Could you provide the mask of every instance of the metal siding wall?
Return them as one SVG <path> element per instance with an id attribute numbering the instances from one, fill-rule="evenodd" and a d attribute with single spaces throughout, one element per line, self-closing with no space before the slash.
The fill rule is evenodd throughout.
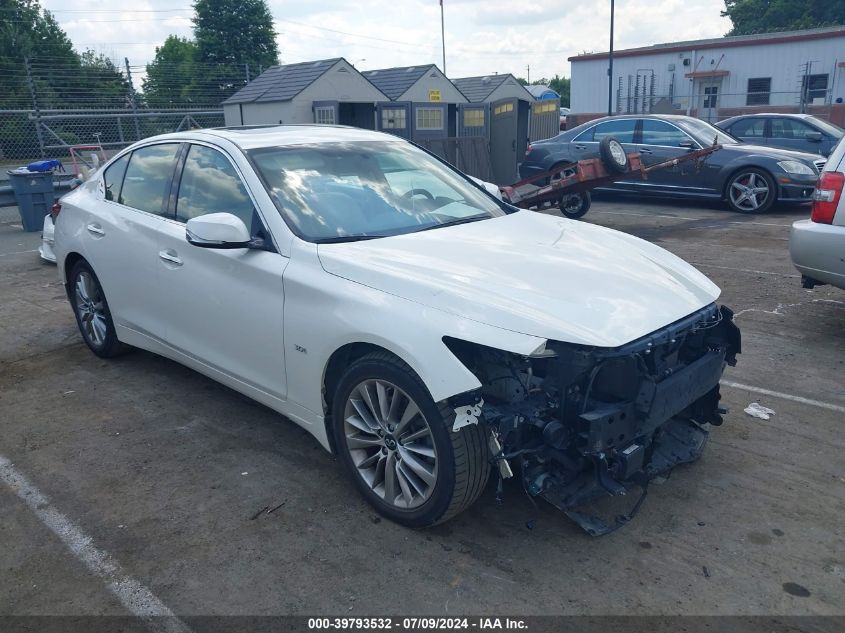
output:
<path id="1" fill-rule="evenodd" d="M 696 58 L 692 60 L 692 50 L 685 52 L 658 53 L 628 57 L 615 57 L 614 62 L 614 90 L 622 77 L 623 89 L 627 87 L 627 77 L 653 70 L 655 78 L 655 96 L 666 96 L 674 92 L 675 102 L 681 105 L 678 113 L 685 113 L 691 89 L 691 80 L 683 76 L 697 67 L 698 71 L 717 69 L 730 71 L 722 80 L 720 93 L 725 96 L 719 107 L 740 107 L 745 105 L 748 78 L 772 77 L 771 93 L 795 93 L 778 95 L 772 94 L 770 106 L 797 106 L 797 94 L 800 89 L 801 66 L 808 60 L 822 60 L 813 64 L 812 74 L 825 73 L 829 75 L 828 88 L 833 87 L 832 98 L 845 97 L 845 70 L 836 65 L 845 59 L 845 37 L 741 47 L 713 48 L 696 51 Z M 607 60 L 572 61 L 572 113 L 599 113 L 607 111 Z M 672 72 L 667 69 L 670 63 L 675 65 L 674 91 L 670 88 Z M 690 66 L 683 66 L 683 57 L 691 58 Z M 626 95 L 622 94 L 621 101 L 625 112 Z"/>

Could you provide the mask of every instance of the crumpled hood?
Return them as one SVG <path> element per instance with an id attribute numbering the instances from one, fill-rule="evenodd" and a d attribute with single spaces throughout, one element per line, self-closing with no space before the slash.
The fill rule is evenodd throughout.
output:
<path id="1" fill-rule="evenodd" d="M 330 273 L 427 306 L 493 326 L 552 340 L 604 347 L 618 347 L 682 318 L 716 300 L 721 290 L 693 267 L 668 252 L 642 240 L 607 228 L 522 210 L 504 217 L 369 241 L 318 245 L 318 253 L 324 269 Z"/>

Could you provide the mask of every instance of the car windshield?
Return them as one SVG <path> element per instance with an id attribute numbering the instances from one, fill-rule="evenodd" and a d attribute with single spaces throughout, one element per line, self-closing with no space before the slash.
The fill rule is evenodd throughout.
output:
<path id="1" fill-rule="evenodd" d="M 827 134 L 837 139 L 845 135 L 845 130 L 842 128 L 834 124 L 824 120 L 813 117 L 813 123 L 819 128 Z"/>
<path id="2" fill-rule="evenodd" d="M 502 216 L 507 212 L 495 200 L 458 173 L 423 151 L 404 141 L 376 141 L 372 142 L 342 142 L 255 149 L 248 152 L 276 206 L 293 230 L 304 239 L 314 242 L 334 242 L 378 238 Z"/>
<path id="3" fill-rule="evenodd" d="M 677 122 L 703 146 L 708 146 L 714 144 L 714 139 L 718 144 L 725 145 L 736 144 L 740 141 L 724 131 L 719 129 L 704 121 L 692 118 L 686 118 Z"/>

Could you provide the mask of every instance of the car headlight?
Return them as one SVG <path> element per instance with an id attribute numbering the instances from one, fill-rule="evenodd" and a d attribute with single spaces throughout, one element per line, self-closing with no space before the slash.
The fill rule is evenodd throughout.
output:
<path id="1" fill-rule="evenodd" d="M 791 174 L 804 175 L 815 175 L 816 173 L 814 169 L 803 163 L 792 160 L 787 160 L 785 161 L 781 161 L 777 163 L 784 171 Z"/>

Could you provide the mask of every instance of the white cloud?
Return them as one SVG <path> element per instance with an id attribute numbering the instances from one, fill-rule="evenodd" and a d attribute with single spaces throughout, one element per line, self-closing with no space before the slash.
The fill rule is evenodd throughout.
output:
<path id="1" fill-rule="evenodd" d="M 530 63 L 532 78 L 558 74 L 569 76 L 568 57 L 586 51 L 608 50 L 609 0 L 593 3 L 562 2 L 558 0 L 533 0 L 528 4 L 507 0 L 444 0 L 446 18 L 447 72 L 452 77 L 507 71 L 524 77 Z M 362 69 L 441 62 L 440 11 L 438 0 L 323 0 L 319 3 L 283 0 L 270 0 L 284 63 L 343 56 Z M 53 12 L 78 49 L 91 48 L 121 62 L 127 56 L 133 66 L 140 66 L 153 59 L 155 48 L 170 34 L 191 36 L 191 0 L 140 0 L 127 9 L 125 1 L 111 0 L 41 0 L 44 7 Z M 720 16 L 723 0 L 664 0 L 658 4 L 651 0 L 617 0 L 616 5 L 616 28 L 615 45 L 617 49 L 681 40 L 717 37 L 729 30 L 730 23 Z"/>

